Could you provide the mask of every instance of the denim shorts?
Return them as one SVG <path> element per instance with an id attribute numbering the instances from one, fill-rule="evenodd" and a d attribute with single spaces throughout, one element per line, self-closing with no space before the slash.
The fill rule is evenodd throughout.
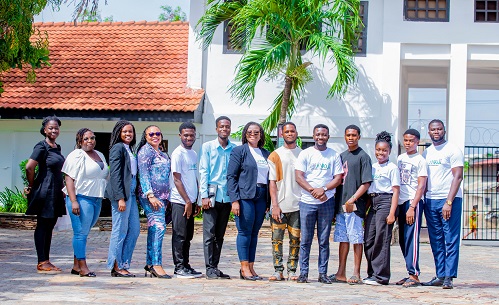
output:
<path id="1" fill-rule="evenodd" d="M 364 234 L 363 219 L 354 213 L 340 213 L 336 215 L 336 224 L 334 232 L 334 242 L 347 242 L 353 244 L 364 244 Z"/>

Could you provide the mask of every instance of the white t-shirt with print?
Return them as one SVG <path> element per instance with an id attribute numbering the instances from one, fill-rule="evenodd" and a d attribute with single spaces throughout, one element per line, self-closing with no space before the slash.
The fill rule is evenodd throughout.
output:
<path id="1" fill-rule="evenodd" d="M 196 204 L 196 200 L 198 196 L 197 173 L 197 153 L 191 149 L 186 149 L 180 145 L 173 152 L 171 156 L 171 165 L 170 186 L 171 190 L 170 197 L 170 202 L 185 204 L 184 199 L 180 195 L 175 185 L 173 177 L 174 172 L 181 174 L 181 180 L 185 190 L 189 198 L 193 204 Z"/>
<path id="2" fill-rule="evenodd" d="M 314 147 L 309 147 L 301 152 L 298 157 L 295 167 L 298 170 L 304 172 L 305 180 L 314 188 L 320 188 L 324 186 L 332 180 L 333 180 L 334 176 L 343 173 L 343 169 L 341 159 L 339 154 L 331 148 L 327 148 L 323 151 L 318 150 Z M 302 188 L 300 201 L 309 204 L 322 204 L 320 200 L 316 199 L 306 190 Z M 336 189 L 326 191 L 326 195 L 328 199 L 332 198 L 334 196 Z"/>
<path id="3" fill-rule="evenodd" d="M 252 155 L 256 162 L 258 171 L 257 182 L 257 183 L 268 184 L 267 180 L 269 169 L 267 161 L 263 156 L 262 152 L 261 152 L 260 148 L 254 148 L 248 145 L 249 148 Z"/>
<path id="4" fill-rule="evenodd" d="M 431 199 L 443 199 L 447 198 L 453 179 L 452 168 L 460 167 L 464 167 L 464 156 L 460 149 L 452 143 L 447 142 L 437 146 L 432 145 L 423 152 L 423 156 L 426 160 L 428 168 L 428 180 L 426 198 Z M 462 187 L 460 186 L 456 196 L 462 198 Z"/>
<path id="5" fill-rule="evenodd" d="M 400 186 L 400 176 L 398 167 L 393 163 L 388 161 L 382 164 L 380 164 L 377 162 L 372 165 L 372 174 L 373 180 L 368 190 L 368 194 L 375 193 L 393 193 L 392 186 Z"/>
<path id="6" fill-rule="evenodd" d="M 426 161 L 419 153 L 415 153 L 411 155 L 405 153 L 397 157 L 397 162 L 400 174 L 400 189 L 399 204 L 402 204 L 407 201 L 414 199 L 417 190 L 419 177 L 427 177 L 427 165 Z"/>

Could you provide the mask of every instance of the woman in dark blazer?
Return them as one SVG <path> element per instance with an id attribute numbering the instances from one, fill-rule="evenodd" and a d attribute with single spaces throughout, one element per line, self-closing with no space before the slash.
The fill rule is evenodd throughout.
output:
<path id="1" fill-rule="evenodd" d="M 267 159 L 270 153 L 263 148 L 265 140 L 265 135 L 262 127 L 258 123 L 250 122 L 243 128 L 242 139 L 243 145 L 234 148 L 230 157 L 227 173 L 227 180 L 228 192 L 232 205 L 232 211 L 235 216 L 236 224 L 238 231 L 236 242 L 237 251 L 241 265 L 240 274 L 240 279 L 251 280 L 257 280 L 261 279 L 254 270 L 254 264 L 259 231 L 262 225 L 268 205 L 268 166 Z"/>
<path id="2" fill-rule="evenodd" d="M 140 232 L 140 227 L 138 209 L 136 198 L 136 190 L 137 160 L 132 148 L 136 142 L 136 135 L 134 126 L 129 122 L 125 120 L 120 120 L 116 124 L 112 132 L 110 146 L 109 162 L 110 168 L 110 180 L 106 188 L 105 195 L 111 201 L 112 213 L 112 231 L 110 241 L 107 266 L 111 271 L 111 276 L 116 277 L 134 277 L 134 275 L 128 271 L 131 261 L 136 242 Z"/>

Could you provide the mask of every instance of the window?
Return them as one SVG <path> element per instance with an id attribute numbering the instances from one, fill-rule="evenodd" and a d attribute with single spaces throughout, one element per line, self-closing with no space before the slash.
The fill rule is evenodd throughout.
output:
<path id="1" fill-rule="evenodd" d="M 226 20 L 224 23 L 223 42 L 223 53 L 226 54 L 240 54 L 245 52 L 243 51 L 245 50 L 236 48 L 231 41 L 231 34 L 234 29 L 233 25 L 230 22 L 230 20 Z"/>
<path id="2" fill-rule="evenodd" d="M 360 17 L 362 21 L 362 24 L 357 33 L 358 37 L 358 39 L 355 46 L 354 47 L 354 52 L 359 56 L 366 55 L 367 43 L 367 28 L 368 18 L 367 20 L 368 12 L 368 1 L 360 1 L 359 14 Z"/>
<path id="3" fill-rule="evenodd" d="M 499 0 L 475 0 L 475 22 L 492 22 L 499 23 Z"/>
<path id="4" fill-rule="evenodd" d="M 404 15 L 406 21 L 412 21 L 449 22 L 449 0 L 404 0 Z"/>

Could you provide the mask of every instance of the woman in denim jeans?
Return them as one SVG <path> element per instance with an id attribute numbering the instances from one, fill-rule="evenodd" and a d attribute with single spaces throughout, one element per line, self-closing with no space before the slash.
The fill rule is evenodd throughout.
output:
<path id="1" fill-rule="evenodd" d="M 74 234 L 73 238 L 74 260 L 74 264 L 71 273 L 83 277 L 96 277 L 95 273 L 90 271 L 86 263 L 86 249 L 87 237 L 91 229 L 95 224 L 99 216 L 109 173 L 108 165 L 103 154 L 94 149 L 96 144 L 95 135 L 90 129 L 82 128 L 76 133 L 76 149 L 68 155 L 61 171 L 66 174 L 65 177 L 66 186 L 63 190 L 66 195 L 66 206 L 70 216 Z"/>
<path id="2" fill-rule="evenodd" d="M 110 180 L 106 189 L 105 196 L 111 200 L 112 216 L 112 230 L 109 248 L 107 267 L 111 270 L 111 276 L 116 277 L 134 277 L 134 275 L 128 271 L 137 239 L 140 233 L 140 227 L 138 209 L 135 192 L 136 192 L 137 159 L 133 152 L 133 147 L 136 142 L 136 135 L 134 126 L 129 122 L 125 120 L 121 120 L 116 123 L 111 135 L 109 160 L 110 166 Z"/>
<path id="3" fill-rule="evenodd" d="M 268 173 L 269 169 L 267 161 L 269 152 L 263 148 L 265 141 L 265 135 L 262 127 L 258 123 L 250 122 L 245 125 L 242 134 L 242 145 L 234 148 L 230 156 L 227 172 L 227 182 L 228 194 L 232 203 L 232 211 L 235 215 L 236 225 L 238 232 L 236 240 L 237 251 L 241 266 L 240 273 L 240 278 L 253 281 L 263 279 L 254 271 L 254 265 L 259 231 L 262 225 L 265 213 L 269 206 L 268 193 Z"/>
<path id="4" fill-rule="evenodd" d="M 140 202 L 146 215 L 148 222 L 146 265 L 144 269 L 148 272 L 153 276 L 163 279 L 170 279 L 171 277 L 164 270 L 162 266 L 162 243 L 166 229 L 165 212 L 168 202 L 168 198 L 170 193 L 169 180 L 171 162 L 169 156 L 161 151 L 160 147 L 162 140 L 161 130 L 156 125 L 152 125 L 145 128 L 138 149 L 138 163 L 139 179 L 140 183 L 138 191 Z"/>

